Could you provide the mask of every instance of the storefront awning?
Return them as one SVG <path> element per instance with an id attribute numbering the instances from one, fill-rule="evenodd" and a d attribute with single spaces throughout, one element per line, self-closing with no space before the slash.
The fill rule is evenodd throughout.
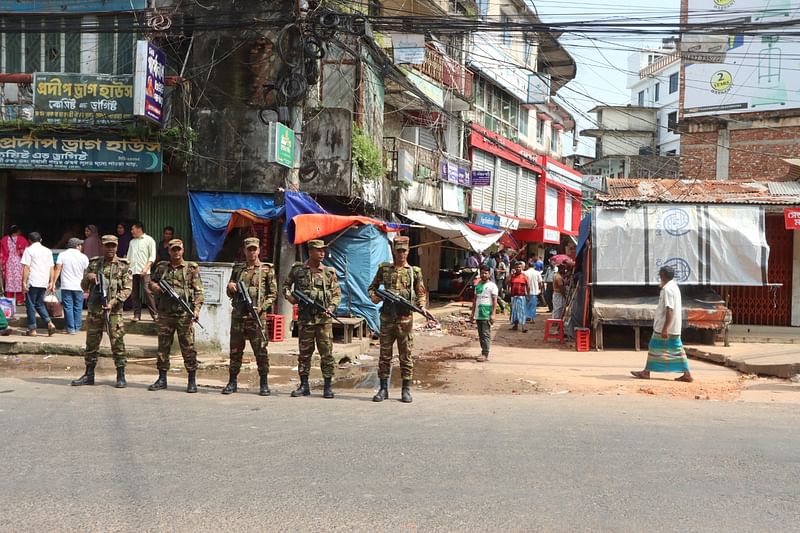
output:
<path id="1" fill-rule="evenodd" d="M 291 220 L 289 228 L 293 228 L 294 236 L 293 244 L 300 244 L 310 240 L 325 237 L 349 228 L 355 225 L 372 225 L 384 232 L 401 231 L 406 226 L 389 223 L 369 217 L 353 215 L 353 216 L 314 213 L 312 214 L 299 214 Z"/>
<path id="2" fill-rule="evenodd" d="M 464 221 L 453 217 L 445 217 L 417 210 L 409 209 L 405 216 L 418 224 L 422 225 L 456 245 L 463 248 L 477 252 L 482 252 L 494 244 L 503 236 L 504 232 L 499 232 L 482 235 L 470 229 Z"/>

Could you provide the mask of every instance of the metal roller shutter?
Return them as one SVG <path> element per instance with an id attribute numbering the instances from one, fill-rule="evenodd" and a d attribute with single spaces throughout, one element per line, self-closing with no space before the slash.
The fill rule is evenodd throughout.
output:
<path id="1" fill-rule="evenodd" d="M 506 215 L 515 216 L 516 201 L 517 193 L 517 167 L 505 161 L 501 161 L 500 168 L 500 174 L 498 183 L 496 205 L 496 212 Z"/>
<path id="2" fill-rule="evenodd" d="M 471 204 L 472 208 L 484 211 L 492 211 L 492 197 L 493 185 L 485 187 L 474 187 L 472 190 L 472 199 Z M 494 156 L 482 151 L 476 150 L 473 152 L 472 165 L 472 170 L 484 170 L 492 172 L 492 182 L 497 179 L 494 175 L 494 165 L 495 161 Z"/>
<path id="3" fill-rule="evenodd" d="M 529 170 L 523 169 L 520 181 L 519 194 L 519 203 L 518 216 L 522 218 L 531 219 L 535 219 L 536 212 L 535 208 L 536 204 L 536 174 Z"/>

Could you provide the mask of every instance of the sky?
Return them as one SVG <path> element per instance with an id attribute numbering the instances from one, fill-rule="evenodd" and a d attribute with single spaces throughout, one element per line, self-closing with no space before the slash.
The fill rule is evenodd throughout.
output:
<path id="1" fill-rule="evenodd" d="M 584 35 L 564 34 L 559 40 L 575 59 L 577 66 L 577 77 L 558 93 L 558 98 L 577 120 L 576 132 L 593 127 L 593 115 L 587 111 L 600 104 L 623 105 L 630 103 L 630 92 L 627 87 L 627 72 L 629 57 L 637 49 L 645 47 L 655 47 L 661 44 L 660 38 L 645 40 L 636 35 L 604 35 L 592 34 L 590 38 Z M 658 17 L 658 22 L 677 22 L 680 14 L 680 0 L 574 0 L 532 0 L 543 22 L 555 22 L 617 18 Z M 594 157 L 594 140 L 577 136 L 578 142 L 576 152 Z M 573 152 L 571 142 L 564 145 L 565 156 Z M 665 33 L 663 37 L 671 36 Z"/>

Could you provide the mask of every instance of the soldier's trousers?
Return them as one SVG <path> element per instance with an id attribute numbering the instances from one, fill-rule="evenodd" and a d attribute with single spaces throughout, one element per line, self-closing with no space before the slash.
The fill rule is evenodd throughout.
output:
<path id="1" fill-rule="evenodd" d="M 187 314 L 177 316 L 163 315 L 158 316 L 158 346 L 157 369 L 165 371 L 170 369 L 170 351 L 174 335 L 176 332 L 186 371 L 195 371 L 197 367 L 197 353 L 194 347 L 194 330 L 192 316 Z"/>
<path id="2" fill-rule="evenodd" d="M 243 355 L 246 341 L 249 341 L 254 353 L 259 371 L 260 372 L 264 371 L 269 372 L 269 364 L 267 344 L 262 337 L 256 322 L 250 315 L 244 317 L 233 314 L 231 318 L 230 341 L 230 369 L 238 372 L 241 368 Z M 262 324 L 266 329 L 266 323 L 262 314 Z"/>
<path id="3" fill-rule="evenodd" d="M 100 345 L 105 328 L 102 311 L 99 313 L 89 312 L 86 323 L 87 330 L 86 337 L 85 360 L 86 365 L 94 367 L 97 362 Z M 123 318 L 121 313 L 110 313 L 111 331 L 111 336 L 110 340 L 112 353 L 116 367 L 126 367 L 126 355 L 124 343 L 124 335 Z"/>
<path id="4" fill-rule="evenodd" d="M 413 361 L 412 357 L 413 341 L 413 316 L 409 315 L 396 317 L 381 315 L 380 340 L 380 352 L 378 370 L 379 379 L 389 379 L 393 353 L 393 344 L 397 343 L 400 366 L 402 379 L 413 379 Z"/>
<path id="5" fill-rule="evenodd" d="M 316 347 L 320 354 L 320 367 L 324 378 L 331 378 L 334 374 L 334 361 L 332 353 L 333 348 L 332 337 L 332 325 L 330 322 L 319 324 L 310 324 L 298 322 L 299 351 L 298 374 L 301 376 L 308 376 L 311 366 L 311 361 L 316 342 Z"/>

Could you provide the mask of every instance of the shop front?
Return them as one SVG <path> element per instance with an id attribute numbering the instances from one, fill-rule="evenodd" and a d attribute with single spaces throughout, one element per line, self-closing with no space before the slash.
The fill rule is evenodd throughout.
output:
<path id="1" fill-rule="evenodd" d="M 524 229 L 516 230 L 513 234 L 516 239 L 522 242 L 557 246 L 561 244 L 564 237 L 577 237 L 581 217 L 582 203 L 581 185 L 583 177 L 579 172 L 551 158 L 544 156 L 538 156 L 538 162 L 544 170 L 541 178 L 538 182 L 536 200 L 536 226 L 531 229 Z"/>
<path id="2" fill-rule="evenodd" d="M 473 222 L 479 225 L 508 231 L 531 230 L 536 227 L 538 196 L 538 186 L 544 171 L 536 160 L 536 156 L 524 147 L 476 124 L 472 124 L 468 141 L 472 167 L 472 187 L 471 206 L 473 214 Z"/>

